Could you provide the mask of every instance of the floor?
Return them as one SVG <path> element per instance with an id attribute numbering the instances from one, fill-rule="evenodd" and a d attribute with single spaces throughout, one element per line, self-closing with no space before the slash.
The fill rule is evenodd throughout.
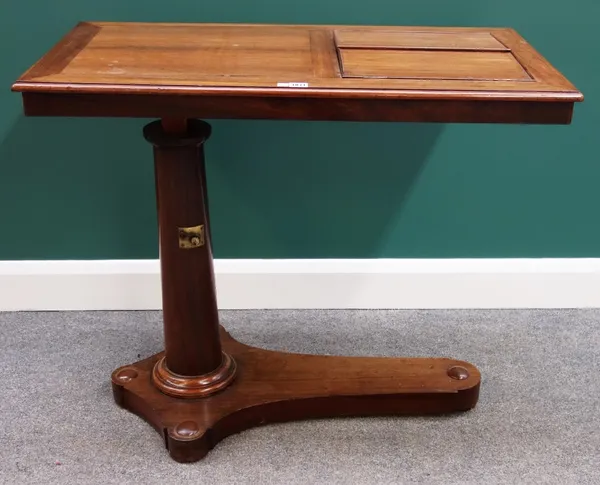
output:
<path id="1" fill-rule="evenodd" d="M 162 326 L 159 312 L 80 312 L 0 313 L 0 376 L 3 385 L 0 394 L 0 484 L 177 484 L 181 483 L 234 484 L 595 484 L 600 484 L 600 310 L 479 311 L 222 311 L 221 322 L 240 341 L 267 348 L 308 353 L 389 356 L 444 356 L 467 360 L 478 366 L 484 376 L 479 406 L 465 414 L 447 417 L 333 419 L 272 425 L 243 432 L 224 440 L 201 462 L 183 465 L 171 461 L 157 433 L 137 417 L 115 406 L 108 378 L 113 369 L 162 350 Z"/>

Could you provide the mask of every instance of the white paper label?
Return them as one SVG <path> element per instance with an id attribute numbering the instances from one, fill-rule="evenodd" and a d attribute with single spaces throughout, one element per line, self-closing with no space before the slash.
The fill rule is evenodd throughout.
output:
<path id="1" fill-rule="evenodd" d="M 308 83 L 302 82 L 278 82 L 276 87 L 289 87 L 300 88 L 304 88 L 308 87 Z"/>

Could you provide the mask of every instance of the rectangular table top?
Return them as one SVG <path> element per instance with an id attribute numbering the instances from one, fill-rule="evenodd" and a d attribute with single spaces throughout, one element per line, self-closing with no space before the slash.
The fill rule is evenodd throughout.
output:
<path id="1" fill-rule="evenodd" d="M 291 119 L 342 119 L 434 121 L 529 122 L 565 123 L 570 121 L 573 103 L 583 100 L 582 94 L 557 70 L 512 29 L 494 28 L 226 24 L 188 24 L 81 22 L 13 84 L 13 90 L 23 92 L 26 113 L 33 115 L 100 116 L 186 116 Z M 186 97 L 189 109 L 175 108 Z M 404 107 L 405 114 L 391 113 L 394 107 Z M 484 113 L 492 108 L 502 110 L 505 114 Z M 320 99 L 322 112 L 318 114 L 317 103 Z"/>

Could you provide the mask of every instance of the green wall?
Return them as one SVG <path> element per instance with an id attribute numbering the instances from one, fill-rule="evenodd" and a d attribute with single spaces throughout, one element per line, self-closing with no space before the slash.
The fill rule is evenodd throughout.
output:
<path id="1" fill-rule="evenodd" d="M 306 0 L 300 2 L 229 0 L 211 1 L 71 0 L 2 0 L 0 7 L 0 237 L 0 260 L 156 258 L 157 250 L 151 148 L 142 140 L 141 129 L 148 120 L 23 118 L 19 94 L 9 92 L 11 83 L 79 20 L 383 24 L 387 25 L 513 26 L 584 93 L 587 101 L 576 106 L 573 125 L 561 126 L 321 123 L 211 120 L 215 132 L 207 146 L 208 166 L 215 252 L 218 258 L 358 258 L 381 257 L 439 258 L 468 257 L 600 257 L 600 225 L 596 216 L 600 205 L 600 66 L 598 50 L 599 0 L 529 2 L 480 0 L 373 0 Z"/>

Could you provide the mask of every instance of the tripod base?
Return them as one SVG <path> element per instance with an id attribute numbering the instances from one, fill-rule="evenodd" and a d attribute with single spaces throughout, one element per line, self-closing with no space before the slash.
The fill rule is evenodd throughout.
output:
<path id="1" fill-rule="evenodd" d="M 233 382 L 223 390 L 207 397 L 194 399 L 171 397 L 158 390 L 152 380 L 153 368 L 165 354 L 161 353 L 144 360 L 115 370 L 111 376 L 116 403 L 143 418 L 162 434 L 171 457 L 178 462 L 192 462 L 201 459 L 221 440 L 230 435 L 252 427 L 274 422 L 327 417 L 383 415 L 414 415 L 437 414 L 469 410 L 475 406 L 479 394 L 480 375 L 477 369 L 469 363 L 443 358 L 378 358 L 305 355 L 264 350 L 248 346 L 235 340 L 221 327 L 221 342 L 223 349 L 236 363 L 237 371 Z"/>

